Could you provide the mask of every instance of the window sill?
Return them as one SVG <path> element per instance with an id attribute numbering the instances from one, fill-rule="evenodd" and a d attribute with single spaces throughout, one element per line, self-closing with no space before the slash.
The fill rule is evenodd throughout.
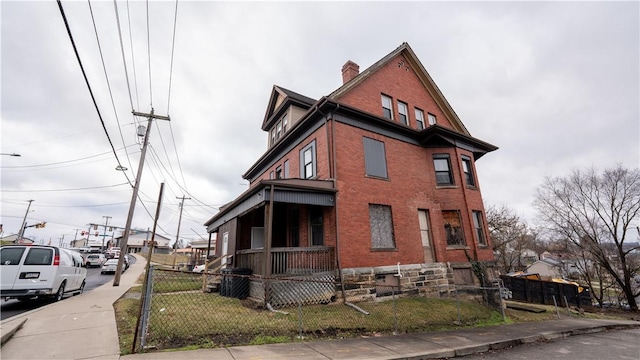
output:
<path id="1" fill-rule="evenodd" d="M 470 190 L 478 190 L 478 187 L 474 185 L 466 185 L 466 188 Z"/>
<path id="2" fill-rule="evenodd" d="M 458 187 L 459 186 L 453 185 L 436 185 L 436 189 L 457 189 Z"/>
<path id="3" fill-rule="evenodd" d="M 396 252 L 399 250 L 396 248 L 371 248 L 370 251 L 373 252 Z"/>
<path id="4" fill-rule="evenodd" d="M 446 248 L 446 250 L 465 250 L 463 249 L 469 250 L 470 248 L 469 246 L 463 245 L 448 245 Z"/>
<path id="5" fill-rule="evenodd" d="M 365 174 L 365 178 L 367 178 L 377 180 L 389 181 L 391 180 L 387 177 L 382 177 L 371 175 Z"/>

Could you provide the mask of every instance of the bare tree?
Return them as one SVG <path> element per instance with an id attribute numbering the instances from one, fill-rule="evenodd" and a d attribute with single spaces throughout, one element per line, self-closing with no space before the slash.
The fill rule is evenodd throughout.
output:
<path id="1" fill-rule="evenodd" d="M 633 222 L 639 220 L 640 208 L 640 169 L 629 170 L 619 165 L 599 174 L 593 169 L 581 171 L 576 169 L 567 177 L 546 178 L 544 183 L 538 190 L 535 203 L 542 221 L 561 238 L 566 238 L 579 249 L 589 254 L 591 260 L 599 265 L 621 289 L 631 309 L 639 310 L 635 297 L 640 295 L 640 290 L 633 286 L 634 277 L 640 274 L 640 269 L 636 261 L 632 261 L 634 252 L 640 250 L 639 246 L 628 246 L 634 230 Z"/>
<path id="2" fill-rule="evenodd" d="M 498 269 L 503 273 L 524 270 L 528 264 L 523 262 L 523 256 L 526 250 L 536 250 L 536 236 L 528 230 L 527 226 L 512 209 L 504 205 L 500 206 L 486 206 L 487 223 Z"/>

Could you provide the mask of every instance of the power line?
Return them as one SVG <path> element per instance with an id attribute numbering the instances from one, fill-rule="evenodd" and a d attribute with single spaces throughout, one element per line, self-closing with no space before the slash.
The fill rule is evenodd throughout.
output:
<path id="1" fill-rule="evenodd" d="M 34 189 L 28 190 L 1 190 L 4 192 L 10 192 L 14 193 L 21 192 L 54 192 L 69 191 L 88 190 L 97 189 L 110 188 L 125 185 L 130 185 L 128 184 L 130 183 L 126 182 L 124 183 L 111 185 L 94 187 L 81 188 L 61 189 L 38 190 L 32 190 Z"/>
<path id="2" fill-rule="evenodd" d="M 170 104 L 171 89 L 172 81 L 172 75 L 174 56 L 175 43 L 175 39 L 177 24 L 177 16 L 178 4 L 178 0 L 176 0 L 175 4 L 174 21 L 173 33 L 172 42 L 171 56 L 169 76 L 168 96 L 167 99 L 167 112 L 165 113 L 169 114 Z"/>
<path id="3" fill-rule="evenodd" d="M 67 31 L 70 40 L 79 65 L 81 69 L 84 78 L 95 108 L 106 136 L 119 166 L 122 166 L 115 150 L 115 148 L 112 142 L 101 114 L 94 95 L 89 82 L 80 57 L 69 25 L 62 5 L 60 0 L 56 0 Z M 124 174 L 129 184 L 132 184 L 125 172 Z"/>
<path id="4" fill-rule="evenodd" d="M 153 105 L 152 84 L 151 64 L 151 60 L 150 39 L 150 35 L 149 14 L 149 1 L 147 0 L 146 4 L 147 34 L 148 57 L 149 79 L 150 101 L 150 108 L 153 109 Z"/>
<path id="5" fill-rule="evenodd" d="M 0 168 L 5 169 L 20 169 L 37 167 L 41 167 L 57 165 L 65 164 L 89 159 L 109 154 L 112 152 L 108 151 L 103 153 L 102 153 L 81 158 L 52 163 L 42 164 L 29 165 L 15 166 L 4 166 L 0 167 Z M 115 150 L 117 151 L 127 148 L 125 147 Z M 132 146 L 134 145 L 130 145 L 128 146 Z"/>
<path id="6" fill-rule="evenodd" d="M 123 146 L 125 146 L 125 152 L 130 168 L 131 166 L 131 161 L 128 153 L 126 150 L 126 146 L 120 125 L 118 114 L 116 108 L 112 90 L 111 85 L 107 71 L 101 46 L 96 25 L 94 16 L 90 0 L 88 0 L 89 8 L 97 44 L 104 73 L 111 103 L 114 114 Z"/>

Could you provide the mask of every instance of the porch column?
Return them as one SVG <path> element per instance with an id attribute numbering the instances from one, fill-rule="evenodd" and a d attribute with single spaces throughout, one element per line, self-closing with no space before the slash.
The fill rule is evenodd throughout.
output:
<path id="1" fill-rule="evenodd" d="M 265 266 L 264 277 L 269 278 L 271 275 L 271 255 L 272 233 L 273 214 L 274 198 L 274 186 L 272 183 L 270 186 L 270 193 L 269 206 L 265 210 L 265 215 L 266 219 L 265 224 L 266 237 L 264 249 L 265 253 Z M 264 278 L 265 296 L 265 303 L 268 303 L 270 298 L 270 291 L 269 280 Z"/>

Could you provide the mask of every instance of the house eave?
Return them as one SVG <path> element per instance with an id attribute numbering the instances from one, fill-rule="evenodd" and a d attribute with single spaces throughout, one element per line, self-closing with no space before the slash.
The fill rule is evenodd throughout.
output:
<path id="1" fill-rule="evenodd" d="M 324 206 L 334 206 L 336 189 L 333 181 L 327 180 L 280 179 L 275 180 L 262 180 L 239 196 L 234 200 L 228 204 L 204 224 L 207 228 L 207 232 L 211 233 L 216 231 L 219 227 L 229 221 L 269 202 L 271 194 L 270 192 L 272 185 L 274 189 L 274 202 L 295 203 L 300 204 Z M 287 196 L 293 194 L 300 194 L 307 195 L 302 198 Z"/>

